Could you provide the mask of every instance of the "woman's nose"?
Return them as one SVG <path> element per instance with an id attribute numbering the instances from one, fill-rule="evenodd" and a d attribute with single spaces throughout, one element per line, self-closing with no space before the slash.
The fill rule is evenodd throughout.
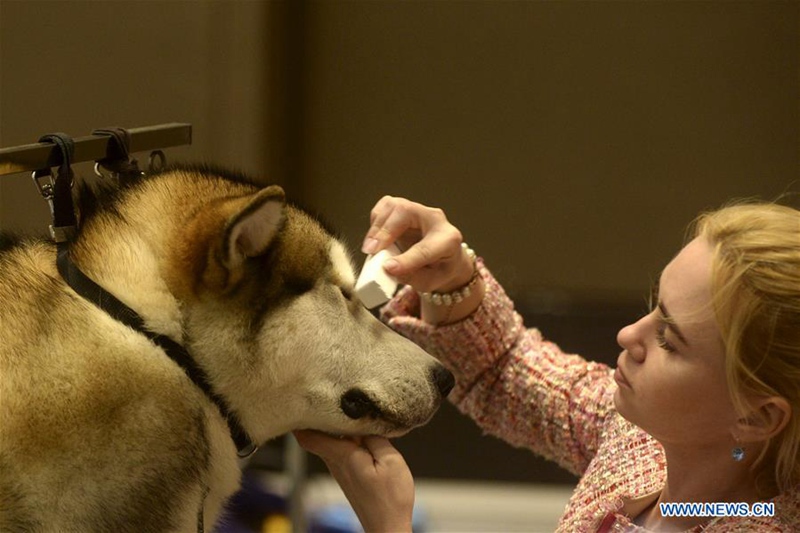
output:
<path id="1" fill-rule="evenodd" d="M 624 349 L 636 362 L 643 362 L 645 357 L 646 351 L 644 340 L 642 333 L 642 319 L 637 322 L 624 327 L 617 333 L 617 341 L 620 347 Z"/>

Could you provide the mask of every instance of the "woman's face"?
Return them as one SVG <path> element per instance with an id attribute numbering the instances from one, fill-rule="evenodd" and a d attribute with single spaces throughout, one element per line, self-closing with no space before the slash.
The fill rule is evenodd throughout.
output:
<path id="1" fill-rule="evenodd" d="M 729 393 L 725 375 L 723 346 L 711 305 L 710 275 L 711 271 L 711 248 L 704 239 L 694 239 L 667 266 L 661 275 L 657 305 L 652 312 L 635 323 L 625 327 L 618 334 L 618 343 L 624 349 L 619 357 L 615 379 L 619 386 L 615 394 L 615 404 L 620 414 L 652 435 L 663 444 L 672 443 L 691 444 L 696 447 L 719 445 L 723 441 L 727 446 L 733 441 L 732 430 L 737 418 Z"/>

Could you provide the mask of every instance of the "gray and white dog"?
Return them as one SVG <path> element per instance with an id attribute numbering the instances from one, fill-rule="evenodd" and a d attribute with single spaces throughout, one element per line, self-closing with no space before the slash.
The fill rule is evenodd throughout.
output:
<path id="1" fill-rule="evenodd" d="M 398 436 L 428 421 L 452 386 L 452 376 L 433 358 L 377 321 L 353 296 L 355 274 L 344 245 L 305 212 L 286 203 L 280 187 L 260 187 L 242 176 L 201 167 L 175 168 L 102 194 L 85 189 L 79 195 L 80 229 L 68 253 L 71 265 L 141 318 L 148 335 L 124 323 L 67 284 L 56 268 L 56 246 L 42 240 L 2 237 L 0 255 L 0 532 L 114 532 L 197 531 L 199 523 L 210 529 L 239 485 L 240 469 L 232 427 L 257 444 L 302 427 L 338 434 Z M 206 386 L 166 352 L 177 345 Z"/>

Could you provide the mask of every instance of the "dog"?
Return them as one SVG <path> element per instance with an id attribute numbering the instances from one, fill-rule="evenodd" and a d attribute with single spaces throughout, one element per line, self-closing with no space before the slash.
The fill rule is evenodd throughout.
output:
<path id="1" fill-rule="evenodd" d="M 453 385 L 453 376 L 432 357 L 385 326 L 354 298 L 355 273 L 345 244 L 307 212 L 288 203 L 280 186 L 264 187 L 238 173 L 200 166 L 183 166 L 134 180 L 120 187 L 80 187 L 77 193 L 79 228 L 64 257 L 93 287 L 81 295 L 57 268 L 55 244 L 39 239 L 2 236 L 0 247 L 0 532 L 190 532 L 210 530 L 223 513 L 226 500 L 239 488 L 241 472 L 235 430 L 254 443 L 262 443 L 296 429 L 311 428 L 334 434 L 399 436 L 429 421 Z M 130 326 L 102 305 L 110 299 L 142 321 L 142 329 Z M 174 348 L 188 359 L 182 364 L 168 353 Z"/>

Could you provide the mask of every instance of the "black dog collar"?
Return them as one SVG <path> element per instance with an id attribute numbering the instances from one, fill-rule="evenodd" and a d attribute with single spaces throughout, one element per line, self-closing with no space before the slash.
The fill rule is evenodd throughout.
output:
<path id="1" fill-rule="evenodd" d="M 226 420 L 239 457 L 246 458 L 253 454 L 259 448 L 249 437 L 222 397 L 215 393 L 206 374 L 184 347 L 167 336 L 152 332 L 145 327 L 142 317 L 88 277 L 71 261 L 66 243 L 58 243 L 57 269 L 66 282 L 75 292 L 107 313 L 113 318 L 144 335 L 165 351 L 168 356 L 181 366 L 187 375 L 216 405 Z"/>

